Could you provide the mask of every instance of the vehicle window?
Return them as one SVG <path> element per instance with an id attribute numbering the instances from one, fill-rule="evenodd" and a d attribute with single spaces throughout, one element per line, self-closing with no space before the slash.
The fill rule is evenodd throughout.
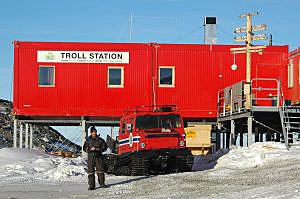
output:
<path id="1" fill-rule="evenodd" d="M 164 128 L 167 129 L 180 128 L 181 126 L 181 119 L 179 115 L 177 114 L 170 114 L 168 115 L 148 115 L 138 116 L 136 119 L 136 128 L 141 129 Z"/>
<path id="2" fill-rule="evenodd" d="M 127 128 L 128 132 L 133 132 L 133 126 L 134 128 L 133 123 L 133 119 L 129 119 L 131 120 L 127 123 Z"/>

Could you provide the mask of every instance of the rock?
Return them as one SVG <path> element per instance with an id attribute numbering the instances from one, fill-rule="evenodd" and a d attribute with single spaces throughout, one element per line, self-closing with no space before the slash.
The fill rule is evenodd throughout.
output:
<path id="1" fill-rule="evenodd" d="M 48 152 L 54 151 L 58 149 L 72 152 L 77 155 L 79 155 L 81 151 L 81 147 L 73 143 L 62 135 L 56 130 L 49 126 L 35 125 L 33 129 L 33 144 L 35 148 L 39 148 L 47 151 Z M 0 99 L 0 148 L 9 147 L 13 146 L 13 123 L 12 106 L 12 102 L 6 100 Z M 17 134 L 19 138 L 19 132 L 18 130 Z M 23 143 L 25 143 L 25 139 L 24 137 Z M 20 142 L 18 138 L 17 141 Z"/>

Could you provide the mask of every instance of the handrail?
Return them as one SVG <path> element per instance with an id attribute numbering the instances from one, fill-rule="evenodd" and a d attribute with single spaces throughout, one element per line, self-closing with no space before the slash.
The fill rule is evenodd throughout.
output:
<path id="1" fill-rule="evenodd" d="M 279 80 L 275 78 L 253 78 L 251 81 L 251 108 L 253 105 L 253 101 L 258 100 L 274 101 L 274 98 L 270 98 L 256 97 L 253 96 L 253 90 L 258 91 L 265 91 L 267 90 L 272 91 L 276 91 L 276 105 L 278 108 L 281 104 L 281 98 L 280 94 L 281 88 L 280 80 Z M 257 87 L 253 87 L 254 81 L 275 81 L 277 86 L 275 87 L 277 88 L 269 88 Z"/>
<path id="2" fill-rule="evenodd" d="M 284 119 L 285 114 L 284 105 L 283 107 L 279 109 L 280 119 L 282 127 L 282 130 L 284 138 L 285 144 L 287 148 L 288 149 L 289 149 L 288 134 L 288 130 L 285 126 Z"/>
<path id="3" fill-rule="evenodd" d="M 283 103 L 281 95 L 281 81 L 275 78 L 253 78 L 250 83 L 251 84 L 250 89 L 251 87 L 250 93 L 250 107 L 259 106 L 267 106 L 262 104 L 266 104 L 266 101 L 270 101 L 272 104 L 276 99 L 275 103 L 276 102 L 275 106 L 279 108 Z M 245 106 L 244 103 L 246 99 L 243 92 L 244 92 L 244 88 L 240 90 L 240 94 L 236 94 L 235 97 L 240 95 L 243 99 L 239 98 L 239 100 L 235 101 L 233 101 L 232 96 L 229 100 L 228 96 L 229 97 L 233 95 L 231 94 L 226 94 L 225 90 L 234 88 L 234 85 L 236 85 L 243 82 L 245 83 L 244 79 L 243 81 L 238 82 L 218 91 L 218 102 L 217 104 L 218 116 L 227 116 L 225 115 L 236 113 L 241 111 L 239 110 L 245 110 Z M 266 81 L 270 82 L 272 81 L 276 83 L 276 86 L 264 86 L 266 87 L 259 86 L 259 85 L 260 80 L 261 81 L 267 82 Z M 260 95 L 265 95 L 266 91 L 270 91 L 271 95 L 262 96 Z M 241 102 L 242 103 L 241 107 L 236 107 L 236 103 L 240 103 Z M 258 101 L 261 101 L 261 105 L 253 103 Z M 263 92 L 261 94 L 257 96 L 253 95 L 254 94 L 259 94 L 259 92 Z M 257 86 L 255 88 L 254 86 L 256 82 Z M 230 111 L 227 111 L 228 107 L 230 108 Z M 274 106 L 274 104 L 273 104 L 270 106 Z M 236 109 L 233 111 L 231 110 Z M 232 107 L 235 106 L 234 108 Z"/>

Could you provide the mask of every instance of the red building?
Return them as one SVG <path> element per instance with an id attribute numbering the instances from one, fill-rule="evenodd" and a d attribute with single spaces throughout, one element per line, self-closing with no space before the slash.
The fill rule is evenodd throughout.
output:
<path id="1" fill-rule="evenodd" d="M 177 104 L 184 118 L 192 120 L 217 117 L 217 91 L 245 79 L 245 54 L 230 55 L 230 48 L 239 46 L 222 45 L 179 44 L 131 43 L 86 43 L 64 42 L 23 42 L 15 41 L 14 46 L 14 114 L 19 117 L 28 118 L 62 118 L 81 117 L 118 119 L 125 109 L 140 105 L 165 104 Z M 268 46 L 262 54 L 254 53 L 252 57 L 252 77 L 275 78 L 281 80 L 283 92 L 286 99 L 297 98 L 296 94 L 288 91 L 288 46 Z M 230 69 L 234 61 L 238 66 L 237 70 Z"/>
<path id="2" fill-rule="evenodd" d="M 290 93 L 290 99 L 292 100 L 292 104 L 296 104 L 300 105 L 300 48 L 299 48 L 291 52 L 290 53 L 290 60 L 288 70 L 288 78 L 289 76 L 288 85 Z"/>

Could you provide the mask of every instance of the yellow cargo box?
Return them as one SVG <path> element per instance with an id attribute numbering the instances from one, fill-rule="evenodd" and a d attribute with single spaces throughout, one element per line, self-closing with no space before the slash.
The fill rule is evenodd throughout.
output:
<path id="1" fill-rule="evenodd" d="M 196 125 L 192 126 L 185 128 L 186 138 L 186 146 L 192 150 L 192 154 L 195 155 L 204 155 L 208 154 L 211 149 L 211 132 L 212 126 L 210 125 Z"/>

